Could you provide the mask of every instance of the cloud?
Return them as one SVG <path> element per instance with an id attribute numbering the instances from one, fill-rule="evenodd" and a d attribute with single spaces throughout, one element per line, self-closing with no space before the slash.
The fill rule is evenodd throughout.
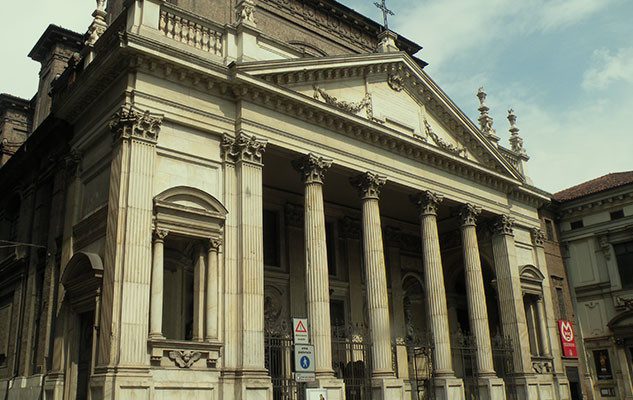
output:
<path id="1" fill-rule="evenodd" d="M 628 83 L 633 83 L 633 47 L 628 48 L 621 48 L 614 54 L 605 48 L 595 50 L 592 57 L 593 66 L 584 73 L 582 86 L 585 90 L 600 89 L 604 89 L 614 82 L 622 81 Z"/>
<path id="2" fill-rule="evenodd" d="M 469 55 L 479 55 L 483 58 L 498 48 L 510 44 L 516 37 L 537 33 L 546 33 L 571 26 L 588 18 L 610 5 L 614 0 L 529 0 L 525 1 L 505 0 L 490 0 L 484 3 L 470 0 L 428 0 L 409 7 L 406 13 L 397 18 L 399 31 L 424 45 L 423 57 L 432 60 L 431 68 L 440 67 L 452 61 L 454 57 Z"/>
<path id="3" fill-rule="evenodd" d="M 628 94 L 603 96 L 581 96 L 569 103 L 553 108 L 544 106 L 540 94 L 534 93 L 530 87 L 521 87 L 517 85 L 510 89 L 494 87 L 493 94 L 487 98 L 495 120 L 496 133 L 502 138 L 501 144 L 507 147 L 509 134 L 507 130 L 508 123 L 504 119 L 507 106 L 512 105 L 518 116 L 518 125 L 527 151 L 531 158 L 528 163 L 528 173 L 536 186 L 554 192 L 576 184 L 608 173 L 633 169 L 629 150 L 633 147 L 633 137 L 627 129 L 630 111 L 633 106 L 633 96 Z"/>

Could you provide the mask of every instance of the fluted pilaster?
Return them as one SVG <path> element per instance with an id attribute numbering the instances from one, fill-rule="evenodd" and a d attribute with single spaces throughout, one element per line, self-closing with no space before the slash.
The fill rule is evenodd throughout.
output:
<path id="1" fill-rule="evenodd" d="M 163 296 L 164 282 L 163 278 L 164 272 L 164 240 L 169 231 L 157 229 L 154 234 L 153 251 L 152 278 L 151 282 L 150 317 L 150 338 L 163 338 L 162 329 L 163 305 Z"/>
<path id="2" fill-rule="evenodd" d="M 367 299 L 367 305 L 372 343 L 372 377 L 394 377 L 392 359 L 390 321 L 385 263 L 379 205 L 380 188 L 385 184 L 387 178 L 368 172 L 355 178 L 350 182 L 358 188 L 362 201 L 363 226 L 362 227 L 364 251 Z"/>
<path id="3" fill-rule="evenodd" d="M 237 266 L 238 273 L 232 277 L 230 271 L 226 277 L 237 278 L 236 307 L 240 307 L 238 311 L 236 333 L 241 335 L 241 342 L 238 350 L 241 361 L 242 373 L 258 377 L 265 373 L 264 360 L 264 271 L 263 248 L 263 200 L 262 177 L 263 156 L 268 142 L 240 131 L 235 138 L 225 135 L 221 143 L 222 155 L 226 165 L 235 164 L 235 205 L 237 209 L 236 225 L 233 232 L 227 236 L 237 255 L 237 260 L 228 260 Z M 229 231 L 234 228 L 229 226 Z"/>
<path id="4" fill-rule="evenodd" d="M 424 277 L 425 281 L 427 306 L 434 343 L 434 361 L 437 376 L 454 376 L 452 363 L 448 316 L 444 279 L 437 225 L 437 209 L 444 197 L 426 190 L 411 199 L 419 206 L 420 215 Z"/>
<path id="5" fill-rule="evenodd" d="M 479 375 L 494 375 L 490 335 L 488 321 L 488 316 L 481 265 L 476 229 L 476 220 L 481 211 L 479 207 L 467 203 L 460 210 L 463 254 L 466 284 L 471 333 L 474 334 L 477 346 L 477 363 Z"/>
<path id="6" fill-rule="evenodd" d="M 310 327 L 311 342 L 315 347 L 315 368 L 317 376 L 333 376 L 331 349 L 330 307 L 325 220 L 324 207 L 322 188 L 325 171 L 332 165 L 332 160 L 317 156 L 313 154 L 309 154 L 294 161 L 293 165 L 300 174 L 305 185 L 304 228 L 305 235 L 306 277 L 307 311 Z"/>
<path id="7" fill-rule="evenodd" d="M 514 219 L 507 215 L 500 215 L 491 226 L 493 235 L 492 240 L 497 286 L 499 306 L 501 314 L 502 331 L 505 336 L 509 336 L 516 349 L 529 342 L 527 325 L 517 261 L 513 232 Z M 514 364 L 515 373 L 531 373 L 531 359 L 528 351 L 515 351 L 513 354 Z"/>
<path id="8" fill-rule="evenodd" d="M 104 261 L 109 267 L 104 270 L 102 302 L 111 306 L 104 308 L 101 318 L 101 332 L 99 336 L 99 364 L 126 366 L 148 365 L 147 342 L 149 323 L 152 264 L 152 246 L 151 231 L 153 211 L 152 206 L 154 168 L 156 156 L 156 146 L 162 120 L 161 116 L 129 106 L 124 106 L 112 117 L 109 126 L 114 136 L 108 202 L 108 215 Z"/>

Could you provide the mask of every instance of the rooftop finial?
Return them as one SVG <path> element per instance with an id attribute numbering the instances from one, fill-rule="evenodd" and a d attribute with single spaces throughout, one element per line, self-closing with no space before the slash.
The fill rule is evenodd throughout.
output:
<path id="1" fill-rule="evenodd" d="M 388 16 L 391 15 L 391 16 L 395 15 L 392 10 L 388 9 L 386 5 L 386 0 L 381 0 L 380 4 L 379 2 L 374 2 L 374 5 L 382 11 L 384 24 L 383 24 L 385 31 L 389 30 L 388 25 Z"/>
<path id="2" fill-rule="evenodd" d="M 516 124 L 517 117 L 512 108 L 508 110 L 508 116 L 507 118 L 510 123 L 510 127 L 509 132 L 510 130 L 511 135 L 509 140 L 511 145 L 512 151 L 520 155 L 527 155 L 527 154 L 523 146 L 523 140 L 519 134 L 519 129 Z"/>
<path id="3" fill-rule="evenodd" d="M 480 124 L 480 129 L 486 136 L 491 141 L 496 144 L 498 143 L 499 139 L 496 135 L 496 131 L 493 127 L 493 119 L 488 113 L 490 109 L 485 102 L 487 95 L 483 87 L 480 87 L 477 93 L 480 102 L 480 106 L 478 109 L 480 113 L 478 120 Z"/>
<path id="4" fill-rule="evenodd" d="M 96 0 L 96 8 L 92 14 L 93 20 L 91 24 L 88 29 L 88 37 L 85 43 L 88 46 L 93 46 L 99 38 L 105 31 L 107 27 L 106 19 L 105 18 L 107 14 L 105 10 L 105 0 Z"/>

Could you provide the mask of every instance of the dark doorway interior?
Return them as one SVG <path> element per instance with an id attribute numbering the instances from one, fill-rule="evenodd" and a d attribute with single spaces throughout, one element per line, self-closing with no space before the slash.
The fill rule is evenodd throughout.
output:
<path id="1" fill-rule="evenodd" d="M 581 386 L 580 385 L 578 369 L 577 367 L 565 367 L 566 375 L 569 381 L 570 389 L 571 400 L 581 400 L 582 398 Z"/>
<path id="2" fill-rule="evenodd" d="M 76 400 L 88 400 L 89 381 L 91 373 L 92 343 L 93 335 L 94 311 L 92 310 L 79 315 L 80 325 L 80 333 L 78 355 L 77 382 L 77 387 Z"/>

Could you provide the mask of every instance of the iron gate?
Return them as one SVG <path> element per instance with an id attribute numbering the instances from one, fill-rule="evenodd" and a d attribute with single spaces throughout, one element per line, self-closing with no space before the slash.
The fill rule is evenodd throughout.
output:
<path id="1" fill-rule="evenodd" d="M 368 342 L 368 331 L 361 326 L 338 326 L 332 328 L 332 362 L 336 377 L 343 380 L 345 384 L 346 400 L 371 400 L 371 361 L 370 346 Z"/>
<path id="2" fill-rule="evenodd" d="M 477 348 L 474 336 L 464 335 L 460 330 L 454 335 L 452 347 L 454 368 L 457 376 L 463 379 L 466 400 L 476 400 L 481 398 L 478 385 L 477 354 Z M 507 400 L 513 400 L 517 399 L 516 385 L 513 376 L 514 371 L 512 342 L 510 338 L 504 337 L 498 335 L 491 339 L 492 349 L 493 363 L 496 375 L 504 381 Z"/>
<path id="3" fill-rule="evenodd" d="M 293 344 L 291 324 L 285 321 L 281 321 L 275 324 L 266 324 L 265 331 L 265 366 L 271 377 L 273 389 L 273 400 L 305 400 L 305 384 L 298 383 L 294 380 L 293 373 L 294 365 L 293 348 Z"/>
<path id="4" fill-rule="evenodd" d="M 510 338 L 497 335 L 492 340 L 492 347 L 494 367 L 498 377 L 504 380 L 506 395 L 506 400 L 515 400 L 518 398 L 516 385 L 513 376 L 514 371 L 513 350 L 512 342 Z"/>
<path id="5" fill-rule="evenodd" d="M 412 396 L 412 400 L 429 400 L 435 398 L 434 368 L 433 361 L 433 342 L 430 333 L 425 333 L 420 335 L 413 335 L 409 334 L 405 342 L 407 352 L 407 356 L 409 375 L 409 383 L 411 387 Z"/>
<path id="6" fill-rule="evenodd" d="M 474 336 L 466 335 L 460 330 L 452 336 L 452 347 L 453 365 L 456 376 L 463 380 L 466 400 L 476 400 L 480 398 L 478 388 L 478 384 L 477 380 L 478 376 L 476 354 L 477 350 L 476 343 Z"/>

